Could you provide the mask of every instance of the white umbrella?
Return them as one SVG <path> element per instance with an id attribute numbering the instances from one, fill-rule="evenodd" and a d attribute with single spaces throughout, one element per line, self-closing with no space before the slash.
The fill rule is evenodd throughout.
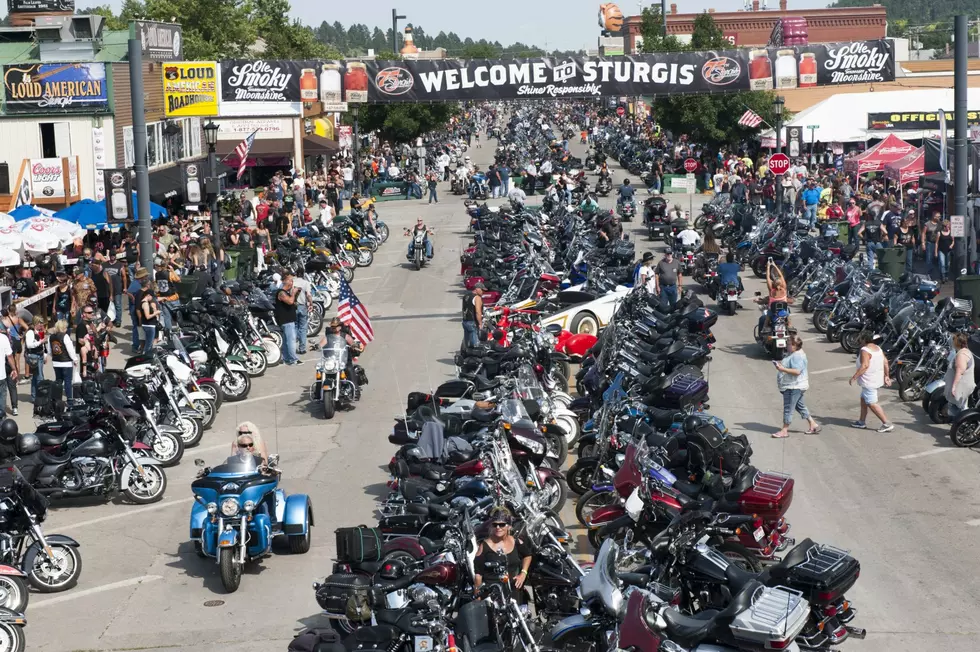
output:
<path id="1" fill-rule="evenodd" d="M 4 212 L 0 211 L 0 226 L 6 227 L 7 226 L 11 226 L 15 224 L 16 220 L 8 214 Z"/>
<path id="2" fill-rule="evenodd" d="M 17 251 L 4 247 L 0 247 L 0 267 L 5 267 L 19 265 L 21 262 L 21 256 Z"/>
<path id="3" fill-rule="evenodd" d="M 4 247 L 12 249 L 21 249 L 23 237 L 20 229 L 16 225 L 12 226 L 5 225 L 0 227 L 0 247 Z"/>
<path id="4" fill-rule="evenodd" d="M 77 237 L 83 237 L 86 233 L 85 229 L 75 223 L 55 217 L 41 216 L 35 216 L 17 223 L 18 227 L 25 236 L 29 233 L 54 235 L 61 240 L 71 240 Z"/>
<path id="5" fill-rule="evenodd" d="M 29 231 L 21 234 L 22 238 L 22 244 L 21 248 L 25 251 L 36 252 L 47 252 L 54 250 L 61 249 L 63 240 L 71 241 L 71 237 L 63 239 L 54 234 L 45 232 L 33 231 Z"/>

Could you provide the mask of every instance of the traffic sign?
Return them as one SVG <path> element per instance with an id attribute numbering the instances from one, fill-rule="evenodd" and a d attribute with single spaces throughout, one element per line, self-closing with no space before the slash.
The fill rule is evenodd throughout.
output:
<path id="1" fill-rule="evenodd" d="M 812 130 L 818 129 L 821 127 L 818 125 L 809 125 L 805 128 Z"/>
<path id="2" fill-rule="evenodd" d="M 697 182 L 695 174 L 690 173 L 685 176 L 686 190 L 687 194 L 692 194 L 696 193 L 697 187 Z"/>
<path id="3" fill-rule="evenodd" d="M 624 107 L 620 106 L 618 106 L 616 110 L 617 115 L 621 117 L 625 115 L 626 111 Z"/>
<path id="4" fill-rule="evenodd" d="M 768 160 L 768 167 L 771 172 L 776 175 L 782 175 L 789 171 L 790 167 L 790 159 L 785 154 L 779 153 L 773 153 Z"/>
<path id="5" fill-rule="evenodd" d="M 951 236 L 955 238 L 961 237 L 965 237 L 966 233 L 964 216 L 960 215 L 950 215 L 951 232 Z"/>
<path id="6" fill-rule="evenodd" d="M 690 173 L 694 173 L 698 167 L 698 163 L 695 159 L 691 158 L 687 158 L 684 162 L 684 168 L 686 172 Z"/>

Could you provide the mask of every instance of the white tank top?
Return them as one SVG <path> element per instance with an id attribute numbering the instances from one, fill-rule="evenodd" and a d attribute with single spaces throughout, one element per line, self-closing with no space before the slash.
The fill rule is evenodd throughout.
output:
<path id="1" fill-rule="evenodd" d="M 884 355 L 880 348 L 873 350 L 868 347 L 863 347 L 860 351 L 869 353 L 870 357 L 869 365 L 867 369 L 858 379 L 858 385 L 862 387 L 874 389 L 881 388 L 884 384 Z M 862 366 L 860 352 L 855 363 L 858 369 Z"/>

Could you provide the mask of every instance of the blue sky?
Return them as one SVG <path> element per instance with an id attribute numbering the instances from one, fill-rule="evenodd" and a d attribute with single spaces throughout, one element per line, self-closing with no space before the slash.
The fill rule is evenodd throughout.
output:
<path id="1" fill-rule="evenodd" d="M 597 20 L 599 0 L 494 0 L 487 2 L 432 0 L 359 0 L 355 2 L 311 0 L 292 0 L 293 16 L 315 27 L 325 20 L 344 24 L 361 23 L 386 29 L 390 27 L 392 7 L 407 17 L 407 21 L 423 26 L 427 34 L 455 31 L 461 38 L 496 40 L 506 45 L 516 41 L 551 49 L 571 50 L 595 47 L 599 31 Z M 712 7 L 719 11 L 734 11 L 742 8 L 743 3 L 739 0 L 667 0 L 667 5 L 676 2 L 680 13 L 700 12 Z M 828 0 L 789 0 L 789 8 L 823 8 L 829 4 Z M 631 0 L 623 0 L 619 5 L 625 16 L 637 14 L 645 4 Z M 778 8 L 778 0 L 770 0 L 769 8 Z M 111 5 L 118 9 L 122 0 L 111 0 Z"/>

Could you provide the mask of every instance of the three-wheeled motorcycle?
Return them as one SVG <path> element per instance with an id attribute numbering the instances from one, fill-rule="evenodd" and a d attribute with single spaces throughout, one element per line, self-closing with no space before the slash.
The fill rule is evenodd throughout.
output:
<path id="1" fill-rule="evenodd" d="M 268 465 L 259 465 L 260 458 L 249 454 L 231 456 L 223 464 L 210 468 L 205 467 L 203 459 L 194 460 L 201 469 L 199 476 L 191 483 L 195 501 L 192 507 L 190 522 L 190 536 L 198 556 L 216 559 L 219 566 L 222 583 L 227 592 L 234 592 L 239 588 L 244 564 L 270 555 L 274 538 L 284 537 L 292 553 L 301 554 L 309 550 L 311 542 L 311 529 L 314 523 L 311 501 L 306 494 L 287 495 L 279 486 L 278 454 L 269 455 Z"/>

